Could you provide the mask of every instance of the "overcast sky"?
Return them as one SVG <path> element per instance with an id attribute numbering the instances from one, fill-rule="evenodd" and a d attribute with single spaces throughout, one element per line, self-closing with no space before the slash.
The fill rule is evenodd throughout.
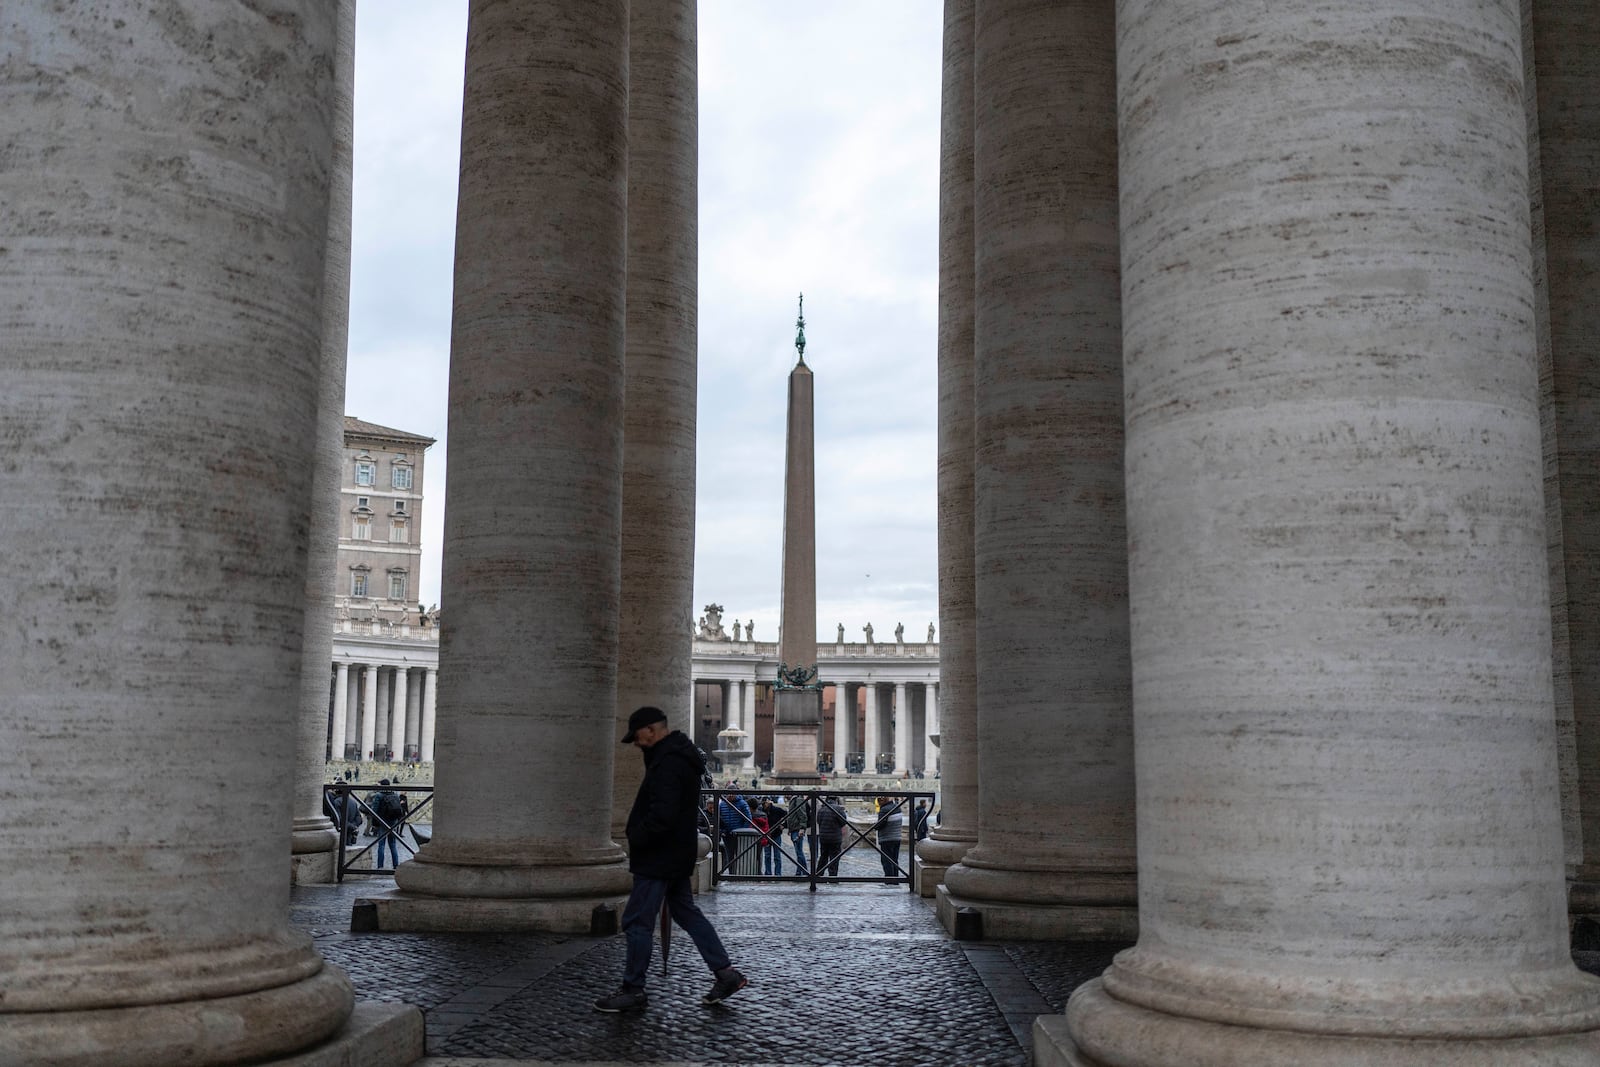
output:
<path id="1" fill-rule="evenodd" d="M 713 600 L 741 620 L 754 619 L 757 639 L 776 640 L 780 589 L 786 376 L 792 367 L 796 294 L 806 292 L 807 362 L 815 371 L 819 637 L 831 641 L 840 622 L 855 642 L 870 619 L 877 640 L 891 640 L 896 621 L 917 641 L 936 617 L 936 291 L 940 14 L 932 0 L 811 0 L 700 0 L 700 226 L 698 461 L 695 614 Z M 453 240 L 466 8 L 465 0 L 364 0 L 359 9 L 356 87 L 355 214 L 347 413 L 439 439 L 428 454 L 421 600 L 438 602 L 443 513 Z"/>

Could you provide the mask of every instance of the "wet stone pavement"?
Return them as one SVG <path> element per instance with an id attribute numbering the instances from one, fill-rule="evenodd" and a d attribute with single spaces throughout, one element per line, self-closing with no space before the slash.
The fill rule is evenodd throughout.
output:
<path id="1" fill-rule="evenodd" d="M 333 887 L 303 886 L 293 890 L 292 920 L 312 934 L 325 958 L 349 973 L 362 999 L 406 1001 L 425 1011 L 429 1067 L 511 1061 L 546 1063 L 633 1063 L 924 1067 L 928 1065 L 1019 1067 L 1028 1063 L 1033 1016 L 1060 1012 L 1074 987 L 1104 971 L 1118 945 L 1070 943 L 957 943 L 945 936 L 931 905 L 900 887 L 869 885 L 822 886 L 814 896 L 801 884 L 734 883 L 697 898 L 751 985 L 722 1006 L 700 1003 L 712 980 L 688 936 L 675 928 L 666 974 L 658 950 L 651 964 L 649 1009 L 639 1014 L 609 1015 L 593 1011 L 591 1001 L 618 988 L 623 963 L 624 939 L 549 935 L 349 934 L 350 906 L 357 897 L 392 888 L 392 878 L 372 877 Z"/>

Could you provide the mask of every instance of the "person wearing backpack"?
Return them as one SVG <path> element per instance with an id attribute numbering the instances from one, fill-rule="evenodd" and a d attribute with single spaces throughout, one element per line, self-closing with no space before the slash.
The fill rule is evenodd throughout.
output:
<path id="1" fill-rule="evenodd" d="M 403 827 L 408 808 L 405 798 L 388 788 L 384 788 L 370 796 L 371 807 L 379 822 L 377 829 L 378 841 L 375 865 L 379 868 L 383 867 L 384 847 L 387 843 L 392 865 L 397 867 L 399 863 L 398 850 L 398 837 Z M 380 779 L 379 786 L 390 787 L 390 779 Z"/>

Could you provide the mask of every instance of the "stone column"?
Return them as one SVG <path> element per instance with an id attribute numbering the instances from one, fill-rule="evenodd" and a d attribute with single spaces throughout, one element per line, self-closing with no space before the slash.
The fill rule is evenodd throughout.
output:
<path id="1" fill-rule="evenodd" d="M 848 682 L 841 681 L 834 684 L 836 689 L 834 743 L 834 758 L 835 774 L 844 773 L 846 758 L 850 751 L 854 735 L 855 708 Z"/>
<path id="2" fill-rule="evenodd" d="M 389 667 L 375 666 L 376 678 L 376 698 L 374 720 L 374 742 L 377 747 L 389 744 L 393 685 L 391 679 L 392 671 Z"/>
<path id="3" fill-rule="evenodd" d="M 357 761 L 371 759 L 377 740 L 376 726 L 377 696 L 377 665 L 365 663 L 362 667 L 362 702 L 361 711 L 360 748 L 357 755 Z"/>
<path id="4" fill-rule="evenodd" d="M 939 736 L 939 683 L 930 683 L 925 686 L 925 710 L 923 743 L 924 747 L 924 770 L 931 776 L 937 768 L 938 747 L 934 739 Z"/>
<path id="5" fill-rule="evenodd" d="M 408 668 L 402 665 L 394 668 L 392 687 L 392 711 L 390 717 L 388 736 L 392 759 L 398 760 L 403 758 L 409 697 L 408 692 Z"/>
<path id="6" fill-rule="evenodd" d="M 875 762 L 881 745 L 881 723 L 878 696 L 878 685 L 874 682 L 868 682 L 865 687 L 866 695 L 864 714 L 865 724 L 864 736 L 865 758 L 865 771 L 869 774 L 876 774 Z"/>
<path id="7" fill-rule="evenodd" d="M 1518 4 L 1412 0 L 1404 5 L 1328 5 L 1311 0 L 1195 12 L 1148 0 L 1119 4 L 1131 601 L 1139 744 L 1140 944 L 1071 998 L 1064 1026 L 1036 1028 L 1035 1048 L 1059 1035 L 1071 1063 L 1126 1064 L 1227 1064 L 1544 1065 L 1600 1062 L 1600 982 L 1575 970 L 1569 952 L 1554 730 Z"/>
<path id="8" fill-rule="evenodd" d="M 1595 195 L 1595 161 L 1600 158 L 1600 25 L 1592 6 L 1572 0 L 1538 0 L 1532 4 L 1531 58 L 1537 81 L 1534 201 L 1542 203 L 1544 227 L 1542 248 L 1548 301 L 1548 407 L 1546 423 L 1547 503 L 1552 509 L 1555 571 L 1552 576 L 1558 694 L 1571 702 L 1576 738 L 1577 812 L 1581 821 L 1581 856 L 1571 894 L 1572 913 L 1600 921 L 1600 581 L 1592 562 L 1600 552 L 1600 458 L 1594 397 L 1600 394 L 1600 312 L 1594 293 L 1600 273 L 1600 202 Z"/>
<path id="9" fill-rule="evenodd" d="M 1006 786 L 984 792 L 979 813 L 979 843 L 945 874 L 938 909 L 949 929 L 961 905 L 982 910 L 985 937 L 1132 937 L 1136 904 L 1133 773 L 1122 459 L 1121 347 L 1118 280 L 1114 10 L 1106 3 L 999 0 L 978 7 L 975 22 L 975 579 L 980 778 Z"/>
<path id="10" fill-rule="evenodd" d="M 615 734 L 622 737 L 631 711 L 646 705 L 661 707 L 672 726 L 692 735 L 692 640 L 681 621 L 692 614 L 695 529 L 697 358 L 697 0 L 655 0 L 630 4 L 628 114 L 626 372 L 621 549 L 621 604 Z M 643 763 L 637 750 L 620 753 L 614 775 L 611 827 L 619 842 L 643 772 Z"/>
<path id="11" fill-rule="evenodd" d="M 435 777 L 440 796 L 433 840 L 396 873 L 399 897 L 377 907 L 379 928 L 586 931 L 596 907 L 620 905 L 631 885 L 624 854 L 611 837 L 620 592 L 627 167 L 628 4 L 623 0 L 471 0 L 467 38 L 451 367 L 448 482 L 442 584 L 449 615 L 441 631 L 442 719 Z"/>
<path id="12" fill-rule="evenodd" d="M 282 1061 L 409 1063 L 421 1053 L 421 1018 L 413 1008 L 382 1009 L 402 1030 L 389 1057 L 373 1056 L 351 1032 L 352 986 L 288 920 L 286 858 L 293 815 L 309 516 L 316 432 L 337 23 L 336 5 L 311 0 L 228 6 L 191 0 L 164 5 L 160 20 L 102 0 L 6 6 L 0 38 L 0 234 L 0 425 L 6 429 L 0 480 L 8 626 L 0 631 L 0 783 L 0 901 L 0 1063 L 47 1067 L 105 1064 L 238 1064 Z"/>
<path id="13" fill-rule="evenodd" d="M 436 731 L 436 686 L 438 671 L 434 668 L 430 668 L 425 671 L 419 747 L 419 759 L 425 762 L 432 762 L 434 758 Z"/>
<path id="14" fill-rule="evenodd" d="M 420 738 L 422 695 L 422 684 L 414 684 L 408 679 L 405 730 L 405 744 L 407 749 L 416 750 L 420 748 Z"/>
<path id="15" fill-rule="evenodd" d="M 892 711 L 894 765 L 894 773 L 898 775 L 908 770 L 910 766 L 910 739 L 912 731 L 912 718 L 907 683 L 898 681 L 894 687 L 894 703 Z"/>
<path id="16" fill-rule="evenodd" d="M 758 682 L 753 679 L 744 683 L 744 688 L 741 718 L 743 727 L 750 735 L 751 754 L 745 757 L 744 766 L 747 770 L 753 770 L 755 766 L 754 743 L 756 725 L 756 695 Z"/>
<path id="17" fill-rule="evenodd" d="M 332 656 L 334 599 L 339 534 L 351 244 L 354 65 L 356 0 L 338 0 L 333 84 L 332 149 L 321 309 L 317 408 L 305 588 L 305 616 L 298 705 L 298 741 L 293 790 L 293 816 L 291 834 L 292 874 L 294 882 L 333 882 L 338 831 L 322 809 L 322 788 L 326 775 L 329 716 L 329 664 Z"/>
<path id="18" fill-rule="evenodd" d="M 938 528 L 940 683 L 944 689 L 939 750 L 941 821 L 916 848 L 917 885 L 922 896 L 932 896 L 948 867 L 959 860 L 976 840 L 979 797 L 975 723 L 976 719 L 973 512 L 974 447 L 973 420 L 974 301 L 973 188 L 973 0 L 944 0 L 939 249 L 938 386 Z"/>
<path id="19" fill-rule="evenodd" d="M 349 703 L 348 698 L 349 691 L 348 664 L 342 662 L 335 665 L 335 680 L 333 694 L 333 711 L 331 737 L 331 759 L 342 759 L 346 742 L 346 735 Z"/>

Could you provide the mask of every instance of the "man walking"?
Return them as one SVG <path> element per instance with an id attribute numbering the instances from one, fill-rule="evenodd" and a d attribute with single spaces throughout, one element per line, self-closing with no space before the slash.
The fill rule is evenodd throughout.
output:
<path id="1" fill-rule="evenodd" d="M 628 818 L 626 832 L 634 884 L 621 920 L 627 948 L 622 989 L 593 1003 L 596 1010 L 615 1013 L 647 1008 L 646 976 L 652 950 L 654 920 L 665 904 L 672 920 L 687 932 L 716 980 L 702 1002 L 714 1005 L 748 985 L 746 977 L 734 968 L 713 926 L 693 901 L 690 879 L 696 859 L 700 781 L 706 767 L 704 756 L 685 735 L 670 728 L 664 711 L 650 705 L 633 711 L 622 743 L 638 745 L 644 755 L 645 773 Z"/>

